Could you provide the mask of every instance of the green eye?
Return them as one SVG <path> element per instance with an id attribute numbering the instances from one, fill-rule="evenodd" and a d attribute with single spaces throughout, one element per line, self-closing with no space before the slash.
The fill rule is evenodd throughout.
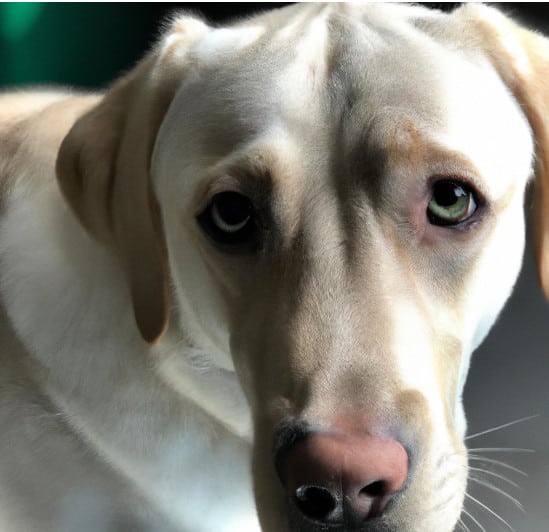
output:
<path id="1" fill-rule="evenodd" d="M 477 209 L 477 204 L 473 192 L 465 185 L 449 180 L 442 180 L 435 183 L 433 187 L 433 192 L 428 205 L 427 213 L 430 223 L 434 225 L 445 226 L 457 225 L 471 217 Z"/>

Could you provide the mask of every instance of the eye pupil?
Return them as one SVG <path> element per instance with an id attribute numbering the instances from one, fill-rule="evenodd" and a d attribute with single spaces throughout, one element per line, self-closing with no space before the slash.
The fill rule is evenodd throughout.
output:
<path id="1" fill-rule="evenodd" d="M 213 206 L 220 220 L 227 226 L 237 226 L 244 222 L 250 217 L 252 208 L 249 199 L 245 196 L 241 194 L 233 192 L 225 192 L 216 195 L 213 200 Z"/>
<path id="2" fill-rule="evenodd" d="M 437 186 L 435 186 L 433 198 L 439 206 L 445 207 L 449 207 L 453 205 L 461 198 L 468 195 L 461 186 L 453 184 L 440 184 Z"/>
<path id="3" fill-rule="evenodd" d="M 255 249 L 257 233 L 257 227 L 254 206 L 248 197 L 238 192 L 226 191 L 214 195 L 205 209 L 196 218 L 198 223 L 206 235 L 216 244 L 220 245 L 226 251 L 240 252 Z"/>

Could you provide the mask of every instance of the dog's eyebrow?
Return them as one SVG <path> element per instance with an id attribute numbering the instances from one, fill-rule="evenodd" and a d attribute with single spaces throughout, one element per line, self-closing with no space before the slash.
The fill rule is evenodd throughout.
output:
<path id="1" fill-rule="evenodd" d="M 353 165 L 352 172 L 356 181 L 367 186 L 373 199 L 382 197 L 382 190 L 387 181 L 384 176 L 396 172 L 400 174 L 399 169 L 404 169 L 411 180 L 412 176 L 420 180 L 427 180 L 435 176 L 463 178 L 472 184 L 484 195 L 488 195 L 482 173 L 471 159 L 463 152 L 450 146 L 445 145 L 443 140 L 431 135 L 427 127 L 419 125 L 409 118 L 396 118 L 389 126 L 385 120 L 374 120 L 366 127 L 353 148 L 350 157 Z"/>
<path id="2" fill-rule="evenodd" d="M 255 149 L 245 154 L 238 160 L 229 167 L 230 174 L 239 179 L 245 182 L 250 181 L 255 185 L 259 182 L 266 184 L 272 182 L 273 176 L 276 169 L 277 163 L 276 157 L 269 150 L 261 149 Z"/>
<path id="3" fill-rule="evenodd" d="M 234 187 L 244 190 L 258 190 L 269 191 L 278 172 L 278 158 L 271 150 L 262 148 L 255 148 L 249 151 L 237 152 L 217 162 L 205 170 L 203 182 L 206 186 L 202 189 L 207 192 L 215 188 L 228 187 Z"/>
<path id="4" fill-rule="evenodd" d="M 275 172 L 272 167 L 273 155 L 264 151 L 255 150 L 248 152 L 234 153 L 227 157 L 216 162 L 211 166 L 205 169 L 201 184 L 195 191 L 193 203 L 199 211 L 206 206 L 211 197 L 217 193 L 231 190 L 247 195 L 261 202 L 266 202 L 272 193 L 273 185 L 273 176 Z"/>

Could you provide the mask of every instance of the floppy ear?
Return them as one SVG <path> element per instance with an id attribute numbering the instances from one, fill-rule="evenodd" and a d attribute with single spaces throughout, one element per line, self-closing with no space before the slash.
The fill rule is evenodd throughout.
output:
<path id="1" fill-rule="evenodd" d="M 184 74 L 185 56 L 190 44 L 204 34 L 207 28 L 200 20 L 184 17 L 176 21 L 156 48 L 143 59 L 131 72 L 116 83 L 95 107 L 76 122 L 63 141 L 58 154 L 56 169 L 59 183 L 66 200 L 82 224 L 93 237 L 119 255 L 129 279 L 136 322 L 143 338 L 151 343 L 160 337 L 167 327 L 169 310 L 167 255 L 159 210 L 152 189 L 149 171 L 150 161 L 157 133 L 169 105 Z"/>
<path id="2" fill-rule="evenodd" d="M 549 301 L 549 40 L 543 36 L 520 26 L 495 9 L 482 5 L 469 4 L 459 9 L 455 14 L 463 19 L 465 33 L 472 36 L 474 46 L 483 50 L 520 104 L 529 122 L 535 138 L 536 146 L 536 174 L 532 192 L 532 208 L 529 223 L 542 288 Z"/>

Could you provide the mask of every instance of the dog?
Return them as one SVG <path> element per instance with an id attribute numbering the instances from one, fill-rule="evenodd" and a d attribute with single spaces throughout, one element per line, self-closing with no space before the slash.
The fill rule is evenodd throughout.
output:
<path id="1" fill-rule="evenodd" d="M 549 297 L 549 48 L 547 39 L 518 25 L 492 7 L 468 4 L 447 14 L 413 5 L 291 5 L 215 29 L 196 16 L 176 15 L 150 53 L 102 95 L 53 90 L 0 94 L 0 282 L 2 299 L 0 401 L 0 530 L 9 532 L 118 531 L 190 532 L 283 531 L 446 532 L 458 528 L 467 482 L 466 424 L 461 397 L 472 351 L 483 341 L 511 292 L 521 265 L 527 219 L 544 293 Z"/>

